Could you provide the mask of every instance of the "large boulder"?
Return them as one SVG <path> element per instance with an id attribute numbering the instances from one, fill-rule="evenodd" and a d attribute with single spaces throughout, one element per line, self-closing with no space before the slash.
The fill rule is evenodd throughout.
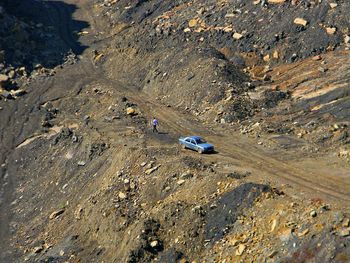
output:
<path id="1" fill-rule="evenodd" d="M 7 75 L 1 74 L 0 75 L 0 88 L 5 88 L 8 83 L 9 83 L 9 77 Z"/>

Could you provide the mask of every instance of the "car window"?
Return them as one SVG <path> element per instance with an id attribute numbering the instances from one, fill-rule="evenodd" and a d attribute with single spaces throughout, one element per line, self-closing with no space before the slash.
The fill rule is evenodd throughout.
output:
<path id="1" fill-rule="evenodd" d="M 191 143 L 195 145 L 195 143 L 196 145 L 195 140 L 191 139 Z"/>
<path id="2" fill-rule="evenodd" d="M 187 142 L 190 142 L 190 139 L 188 138 L 184 140 Z"/>
<path id="3" fill-rule="evenodd" d="M 206 141 L 205 140 L 201 138 L 197 138 L 196 141 L 197 144 L 206 143 Z"/>

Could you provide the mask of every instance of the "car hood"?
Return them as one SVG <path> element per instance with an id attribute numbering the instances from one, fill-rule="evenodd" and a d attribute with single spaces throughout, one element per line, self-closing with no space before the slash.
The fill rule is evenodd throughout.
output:
<path id="1" fill-rule="evenodd" d="M 208 143 L 201 143 L 203 144 L 199 144 L 199 146 L 205 148 L 210 148 L 214 146 Z"/>

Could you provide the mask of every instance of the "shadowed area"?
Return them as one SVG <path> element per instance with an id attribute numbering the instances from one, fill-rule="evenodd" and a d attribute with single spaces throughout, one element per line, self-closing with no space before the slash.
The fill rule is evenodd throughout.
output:
<path id="1" fill-rule="evenodd" d="M 0 28 L 0 49 L 5 50 L 5 61 L 9 64 L 16 66 L 24 66 L 31 71 L 38 63 L 47 68 L 52 68 L 64 62 L 66 55 L 72 53 L 79 55 L 87 48 L 79 42 L 78 38 L 81 31 L 90 25 L 84 21 L 75 20 L 73 16 L 77 9 L 75 5 L 64 3 L 60 1 L 39 1 L 29 0 L 25 1 L 11 0 L 2 0 L 0 4 L 11 17 L 7 20 L 3 18 L 2 25 Z"/>
<path id="2" fill-rule="evenodd" d="M 0 73 L 7 74 L 13 68 L 25 67 L 25 71 L 30 72 L 38 66 L 46 68 L 53 68 L 65 62 L 68 55 L 81 55 L 87 47 L 79 43 L 79 33 L 90 25 L 86 22 L 74 19 L 74 14 L 78 8 L 74 5 L 58 1 L 40 1 L 28 0 L 24 1 L 12 0 L 0 0 L 0 54 Z M 44 91 L 46 85 L 39 85 L 31 95 L 26 98 L 27 103 L 14 101 L 6 104 L 6 108 L 0 112 L 0 235 L 3 241 L 0 247 L 0 262 L 15 262 L 10 260 L 16 257 L 15 253 L 8 248 L 13 231 L 11 224 L 12 216 L 9 208 L 13 199 L 14 189 L 17 185 L 18 173 L 5 166 L 11 159 L 12 153 L 21 134 L 30 135 L 38 124 L 40 126 L 40 115 L 39 104 L 42 103 L 40 99 Z M 26 122 L 32 123 L 27 130 L 22 124 Z M 55 92 L 63 92 L 63 89 L 59 89 Z M 14 113 L 19 113 L 15 118 Z M 28 107 L 25 105 L 33 105 Z"/>

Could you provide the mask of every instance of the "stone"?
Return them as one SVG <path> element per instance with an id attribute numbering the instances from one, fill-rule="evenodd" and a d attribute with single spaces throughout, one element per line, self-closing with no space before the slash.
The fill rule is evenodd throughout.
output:
<path id="1" fill-rule="evenodd" d="M 345 218 L 342 223 L 342 226 L 345 227 L 349 227 L 350 225 L 350 219 L 349 218 Z"/>
<path id="2" fill-rule="evenodd" d="M 308 24 L 308 21 L 302 18 L 295 18 L 294 23 L 295 24 L 305 26 Z"/>
<path id="3" fill-rule="evenodd" d="M 229 245 L 233 246 L 237 246 L 239 244 L 239 240 L 238 240 L 234 238 L 232 239 L 230 239 L 228 243 L 229 243 Z"/>
<path id="4" fill-rule="evenodd" d="M 181 177 L 179 178 L 184 179 L 188 179 L 193 177 L 193 174 L 189 171 L 187 171 L 179 176 Z"/>
<path id="5" fill-rule="evenodd" d="M 326 27 L 326 30 L 327 34 L 331 35 L 336 34 L 334 33 L 338 30 L 334 27 Z"/>
<path id="6" fill-rule="evenodd" d="M 314 61 L 318 61 L 322 59 L 323 58 L 319 55 L 315 56 L 311 59 Z"/>
<path id="7" fill-rule="evenodd" d="M 156 166 L 152 168 L 147 169 L 145 172 L 146 175 L 149 175 L 155 171 L 159 169 L 158 168 L 161 166 L 159 165 L 157 166 Z"/>
<path id="8" fill-rule="evenodd" d="M 125 193 L 121 192 L 119 192 L 118 197 L 122 200 L 126 199 L 126 197 L 127 197 Z"/>
<path id="9" fill-rule="evenodd" d="M 265 62 L 269 62 L 270 60 L 270 55 L 268 54 L 264 56 L 263 59 Z"/>
<path id="10" fill-rule="evenodd" d="M 339 230 L 339 235 L 342 237 L 346 237 L 350 236 L 350 228 L 347 228 Z"/>
<path id="11" fill-rule="evenodd" d="M 13 99 L 13 97 L 10 92 L 7 91 L 0 88 L 0 96 L 6 99 Z"/>
<path id="12" fill-rule="evenodd" d="M 298 235 L 297 233 L 298 237 L 302 237 L 308 234 L 309 233 L 309 229 L 307 229 L 303 230 L 303 231 L 298 233 Z"/>
<path id="13" fill-rule="evenodd" d="M 74 213 L 74 215 L 75 219 L 80 220 L 81 218 L 81 214 L 82 216 L 83 209 L 81 205 L 78 205 Z"/>
<path id="14" fill-rule="evenodd" d="M 270 252 L 268 255 L 269 258 L 273 258 L 274 256 L 278 254 L 278 251 L 274 250 L 275 251 Z"/>
<path id="15" fill-rule="evenodd" d="M 329 4 L 332 9 L 337 7 L 339 5 L 336 3 L 329 3 Z"/>
<path id="16" fill-rule="evenodd" d="M 181 185 L 185 183 L 185 180 L 181 179 L 182 180 L 177 181 L 177 184 L 181 186 Z"/>
<path id="17" fill-rule="evenodd" d="M 136 110 L 134 108 L 130 107 L 129 106 L 126 110 L 126 114 L 132 116 L 137 115 Z"/>
<path id="18" fill-rule="evenodd" d="M 11 96 L 12 95 L 16 97 L 19 97 L 24 95 L 25 93 L 26 95 L 26 91 L 23 89 L 17 89 L 19 90 L 15 90 L 11 92 Z"/>
<path id="19" fill-rule="evenodd" d="M 279 225 L 279 221 L 277 219 L 273 219 L 272 221 L 271 228 L 270 232 L 274 232 L 272 231 L 276 230 L 277 226 Z"/>
<path id="20" fill-rule="evenodd" d="M 78 166 L 85 166 L 86 162 L 84 161 L 78 161 L 77 165 L 78 163 Z"/>
<path id="21" fill-rule="evenodd" d="M 44 247 L 42 246 L 38 246 L 33 248 L 33 253 L 37 254 L 43 251 Z"/>
<path id="22" fill-rule="evenodd" d="M 317 216 L 317 212 L 313 210 L 313 211 L 310 212 L 310 216 L 312 217 L 316 217 Z"/>
<path id="23" fill-rule="evenodd" d="M 319 67 L 318 70 L 319 72 L 323 73 L 327 71 L 328 69 L 321 67 Z"/>
<path id="24" fill-rule="evenodd" d="M 12 70 L 8 73 L 8 77 L 11 79 L 13 79 L 14 78 L 16 74 L 14 70 Z"/>
<path id="25" fill-rule="evenodd" d="M 240 244 L 236 250 L 236 254 L 237 256 L 241 256 L 244 252 L 246 248 L 247 247 L 243 244 Z"/>
<path id="26" fill-rule="evenodd" d="M 279 238 L 282 242 L 286 242 L 290 240 L 292 237 L 292 230 L 289 228 L 285 228 L 281 233 L 279 237 Z"/>
<path id="27" fill-rule="evenodd" d="M 65 212 L 65 209 L 59 209 L 61 210 L 57 210 L 51 213 L 49 217 L 50 221 L 51 220 L 56 218 Z"/>
<path id="28" fill-rule="evenodd" d="M 188 24 L 190 28 L 193 27 L 195 27 L 196 26 L 198 21 L 195 19 L 191 19 Z"/>
<path id="29" fill-rule="evenodd" d="M 156 240 L 152 241 L 151 241 L 150 245 L 153 249 L 154 248 L 159 246 L 159 242 Z"/>
<path id="30" fill-rule="evenodd" d="M 279 4 L 284 3 L 287 1 L 285 0 L 268 0 L 268 3 L 273 4 Z"/>
<path id="31" fill-rule="evenodd" d="M 0 85 L 8 82 L 9 81 L 9 77 L 8 76 L 4 74 L 0 74 Z"/>
<path id="32" fill-rule="evenodd" d="M 235 32 L 232 37 L 237 40 L 241 39 L 243 36 L 242 34 Z"/>
<path id="33" fill-rule="evenodd" d="M 347 34 L 344 38 L 344 41 L 346 44 L 350 43 L 350 36 L 348 35 Z"/>

